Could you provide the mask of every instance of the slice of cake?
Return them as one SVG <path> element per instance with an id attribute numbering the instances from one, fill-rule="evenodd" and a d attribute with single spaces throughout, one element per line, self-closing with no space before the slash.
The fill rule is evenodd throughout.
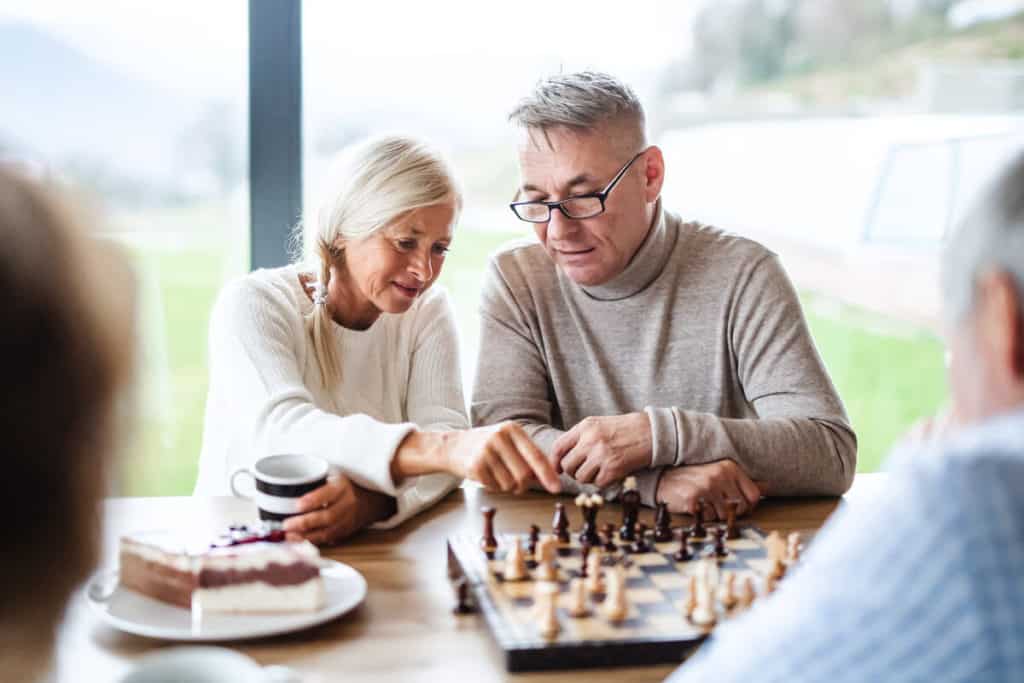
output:
<path id="1" fill-rule="evenodd" d="M 325 603 L 325 591 L 319 568 L 319 551 L 309 541 L 287 542 L 279 523 L 264 522 L 249 526 L 234 526 L 210 543 L 167 531 L 137 533 L 121 537 L 119 582 L 125 587 L 162 601 L 188 608 L 219 612 L 281 612 L 316 611 Z"/>

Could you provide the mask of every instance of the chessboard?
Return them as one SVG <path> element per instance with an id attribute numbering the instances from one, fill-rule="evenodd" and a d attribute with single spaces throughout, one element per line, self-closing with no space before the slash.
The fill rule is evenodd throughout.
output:
<path id="1" fill-rule="evenodd" d="M 672 528 L 672 541 L 643 543 L 638 553 L 633 543 L 613 541 L 602 554 L 602 567 L 622 567 L 629 611 L 624 619 L 613 623 L 602 615 L 599 595 L 590 595 L 591 607 L 588 615 L 579 619 L 569 616 L 569 582 L 583 573 L 583 547 L 576 531 L 557 548 L 557 581 L 548 583 L 548 590 L 554 592 L 559 629 L 555 635 L 542 635 L 537 618 L 537 564 L 527 552 L 528 578 L 510 582 L 504 579 L 506 555 L 517 540 L 523 548 L 531 545 L 527 534 L 492 534 L 498 545 L 491 553 L 482 549 L 480 537 L 458 536 L 448 539 L 449 578 L 462 586 L 463 598 L 469 598 L 461 608 L 480 612 L 503 654 L 509 672 L 680 663 L 709 633 L 712 627 L 695 625 L 686 612 L 691 575 L 700 575 L 705 582 L 713 571 L 714 606 L 719 624 L 743 608 L 720 604 L 721 577 L 733 575 L 729 582 L 738 586 L 749 577 L 760 593 L 772 590 L 769 538 L 757 526 L 733 523 L 737 538 L 724 541 L 727 555 L 716 555 L 713 532 L 726 526 L 708 523 L 705 537 L 685 540 L 693 559 L 677 561 L 682 529 Z"/>

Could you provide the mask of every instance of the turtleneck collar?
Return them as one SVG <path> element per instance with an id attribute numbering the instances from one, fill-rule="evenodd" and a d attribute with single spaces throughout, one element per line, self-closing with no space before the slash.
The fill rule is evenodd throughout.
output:
<path id="1" fill-rule="evenodd" d="M 624 270 L 619 274 L 603 284 L 591 286 L 577 285 L 591 298 L 604 301 L 614 301 L 628 298 L 642 291 L 660 275 L 669 259 L 674 245 L 675 233 L 670 233 L 667 227 L 660 197 L 652 223 L 645 239 Z"/>

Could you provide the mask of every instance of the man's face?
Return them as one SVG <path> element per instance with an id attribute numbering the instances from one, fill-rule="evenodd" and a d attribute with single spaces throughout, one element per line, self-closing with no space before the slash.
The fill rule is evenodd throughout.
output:
<path id="1" fill-rule="evenodd" d="M 648 233 L 663 174 L 660 151 L 652 146 L 634 162 L 615 186 L 606 200 L 604 213 L 588 219 L 569 219 L 557 209 L 552 210 L 549 222 L 533 224 L 538 237 L 552 260 L 576 283 L 591 286 L 605 283 L 622 273 Z M 521 184 L 518 201 L 557 201 L 572 196 L 602 191 L 624 165 L 640 150 L 616 143 L 616 136 L 606 130 L 610 126 L 580 133 L 564 127 L 548 130 L 547 140 L 541 131 L 524 131 L 519 150 Z"/>

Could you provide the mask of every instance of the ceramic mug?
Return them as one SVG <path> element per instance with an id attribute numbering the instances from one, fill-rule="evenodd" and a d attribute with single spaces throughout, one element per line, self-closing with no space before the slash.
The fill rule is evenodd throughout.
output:
<path id="1" fill-rule="evenodd" d="M 235 496 L 253 500 L 257 505 L 261 519 L 279 521 L 298 513 L 298 499 L 307 493 L 321 487 L 326 483 L 328 472 L 328 463 L 322 459 L 314 456 L 298 454 L 281 454 L 264 457 L 256 461 L 251 468 L 240 468 L 234 471 L 229 479 L 231 490 Z M 236 486 L 236 478 L 241 475 L 246 475 L 252 478 L 255 484 L 255 493 L 252 497 L 240 491 Z"/>

